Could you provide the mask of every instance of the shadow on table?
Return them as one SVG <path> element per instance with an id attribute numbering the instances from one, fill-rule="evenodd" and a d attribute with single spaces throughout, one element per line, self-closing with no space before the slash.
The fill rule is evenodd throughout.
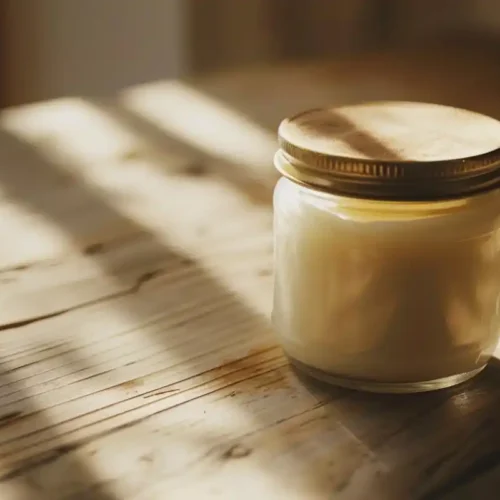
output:
<path id="1" fill-rule="evenodd" d="M 88 227 L 75 225 L 73 215 L 53 197 L 50 187 L 71 185 L 72 197 L 77 205 L 91 207 L 99 218 L 89 223 L 97 233 L 103 219 L 108 227 L 115 225 L 126 228 L 128 233 L 146 240 L 152 253 L 155 257 L 154 267 L 138 278 L 137 286 L 130 291 L 130 306 L 126 313 L 140 326 L 151 318 L 144 318 L 140 304 L 135 302 L 134 294 L 139 295 L 139 289 L 159 271 L 168 273 L 177 269 L 189 267 L 191 274 L 189 286 L 181 287 L 175 286 L 175 282 L 163 291 L 170 302 L 180 305 L 206 301 L 206 297 L 221 298 L 222 306 L 211 311 L 202 321 L 197 323 L 197 331 L 201 339 L 214 334 L 230 317 L 237 327 L 242 324 L 249 336 L 258 331 L 260 335 L 270 327 L 241 303 L 240 299 L 209 275 L 191 258 L 168 247 L 153 234 L 109 205 L 101 195 L 57 165 L 46 160 L 30 145 L 4 131 L 0 135 L 0 185 L 4 196 L 12 203 L 17 204 L 57 225 L 73 242 L 82 253 L 87 253 L 99 266 L 105 274 L 128 288 L 130 284 L 127 269 L 110 254 L 106 252 L 106 246 L 94 241 L 92 252 L 88 252 Z M 101 488 L 98 478 L 93 478 L 90 470 L 81 463 L 75 453 L 82 443 L 67 445 L 68 439 L 58 434 L 58 426 L 46 419 L 44 413 L 27 394 L 24 398 L 22 415 L 11 411 L 11 404 L 3 417 L 5 426 L 0 426 L 0 460 L 9 460 L 9 453 L 2 453 L 3 444 L 7 442 L 17 450 L 23 450 L 21 433 L 15 430 L 18 425 L 26 426 L 31 425 L 33 433 L 44 431 L 44 441 L 53 440 L 52 452 L 35 455 L 28 462 L 14 463 L 12 471 L 4 477 L 0 481 L 30 476 L 30 470 L 60 460 L 67 454 L 63 469 L 65 479 L 73 475 L 80 491 L 91 491 L 95 500 L 114 498 L 106 493 L 100 493 L 92 488 Z M 197 347 L 183 342 L 172 346 L 167 335 L 154 337 L 165 344 L 165 348 L 176 355 L 179 361 L 189 366 L 191 358 L 196 357 L 191 351 Z M 235 371 L 246 370 L 251 374 L 261 355 L 256 351 L 247 358 L 235 360 Z M 74 359 L 70 361 L 84 369 L 92 366 L 92 360 Z M 180 338 L 184 329 L 188 336 L 193 326 L 189 324 L 177 324 L 176 329 Z M 16 386 L 15 374 L 3 373 L 4 383 Z M 55 489 L 47 492 L 50 498 L 56 500 L 62 492 Z M 221 373 L 220 378 L 227 377 L 227 384 L 234 383 L 234 375 Z M 38 318 L 26 318 L 28 324 Z M 23 389 L 20 384 L 17 390 L 22 393 Z M 19 447 L 14 445 L 19 439 Z M 74 350 L 73 357 L 79 354 Z M 20 327 L 16 323 L 12 328 Z M 3 325 L 4 330 L 10 325 Z"/>
<path id="2" fill-rule="evenodd" d="M 309 389 L 321 404 L 313 411 L 333 432 L 324 434 L 321 444 L 322 450 L 331 450 L 332 457 L 325 468 L 318 468 L 308 480 L 312 494 L 338 491 L 348 494 L 351 488 L 357 488 L 356 479 L 361 473 L 367 490 L 386 492 L 399 500 L 409 494 L 418 499 L 457 498 L 458 491 L 476 487 L 475 476 L 483 477 L 497 465 L 500 448 L 500 428 L 495 421 L 500 409 L 500 371 L 498 362 L 493 361 L 485 372 L 475 380 L 461 387 L 435 393 L 410 396 L 391 396 L 369 395 L 309 384 Z M 146 240 L 156 259 L 155 265 L 138 280 L 142 283 L 155 279 L 156 271 L 168 272 L 181 266 L 190 266 L 193 281 L 187 289 L 173 286 L 163 292 L 177 304 L 192 303 L 205 300 L 208 295 L 224 297 L 224 307 L 211 313 L 196 327 L 200 337 L 209 336 L 228 321 L 229 313 L 235 326 L 244 323 L 250 326 L 244 331 L 249 335 L 268 330 L 270 326 L 243 304 L 239 298 L 211 276 L 193 259 L 169 247 L 155 235 L 111 206 L 103 195 L 60 166 L 47 160 L 32 146 L 3 131 L 1 138 L 0 163 L 0 187 L 12 203 L 18 204 L 56 224 L 84 254 L 88 247 L 88 229 L 74 225 L 73 215 L 54 199 L 49 188 L 56 185 L 71 186 L 72 194 L 80 206 L 92 207 L 108 225 L 115 223 Z M 95 491 L 94 500 L 114 500 L 90 470 L 78 457 L 77 452 L 82 443 L 71 441 L 71 436 L 59 436 L 57 428 L 27 395 L 26 405 L 31 424 L 34 433 L 44 428 L 45 436 L 54 443 L 53 452 L 35 456 L 28 463 L 18 463 L 4 480 L 11 478 L 30 478 L 30 472 L 60 459 L 68 475 L 73 475 L 80 491 Z M 87 252 L 106 275 L 129 287 L 124 267 L 94 241 L 94 252 Z M 340 438 L 350 440 L 361 452 L 338 479 L 338 464 L 347 457 L 338 456 L 337 448 Z M 11 414 L 0 428 L 0 454 L 4 442 L 16 443 L 11 431 L 22 421 L 22 415 Z M 161 340 L 179 360 L 188 366 L 193 355 L 189 344 L 171 345 L 166 334 Z M 290 449 L 288 456 L 299 468 L 317 459 L 306 448 Z M 259 361 L 259 352 L 235 361 L 238 370 L 254 370 Z M 141 290 L 139 285 L 131 298 L 129 313 L 139 325 L 147 320 L 133 296 Z M 72 362 L 84 370 L 92 366 L 92 360 L 77 359 L 72 352 Z M 16 385 L 15 375 L 6 373 L 4 382 Z M 61 491 L 47 491 L 48 498 L 57 499 Z M 179 325 L 177 329 L 188 334 L 192 325 Z M 282 471 L 276 469 L 275 473 L 282 482 L 287 480 Z M 227 385 L 234 384 L 234 376 L 227 375 Z M 250 415 L 257 422 L 260 415 L 256 412 Z M 100 221 L 96 219 L 92 223 L 99 227 Z"/>
<path id="3" fill-rule="evenodd" d="M 497 498 L 497 489 L 500 485 L 500 427 L 497 422 L 500 411 L 500 361 L 494 357 L 483 372 L 470 381 L 455 387 L 433 392 L 405 395 L 373 394 L 331 387 L 313 380 L 294 369 L 295 373 L 311 392 L 325 399 L 329 395 L 335 398 L 334 403 L 324 407 L 326 418 L 337 421 L 366 448 L 367 453 L 380 465 L 381 474 L 371 478 L 374 484 L 367 483 L 367 488 L 381 486 L 385 492 L 398 498 L 408 498 L 422 500 L 465 500 L 476 497 L 487 499 Z"/>
<path id="4" fill-rule="evenodd" d="M 266 166 L 269 175 L 263 176 L 249 168 L 245 168 L 245 156 L 243 153 L 240 162 L 236 164 L 225 156 L 224 152 L 219 151 L 215 139 L 212 152 L 203 151 L 179 137 L 175 137 L 163 129 L 159 125 L 122 105 L 118 100 L 110 100 L 86 99 L 87 104 L 95 107 L 116 121 L 120 126 L 124 126 L 147 143 L 150 149 L 159 153 L 161 162 L 162 155 L 170 156 L 174 153 L 189 159 L 188 164 L 182 168 L 181 173 L 192 176 L 215 175 L 230 185 L 251 202 L 258 205 L 270 205 L 272 201 L 272 194 L 275 182 L 278 178 L 278 174 L 274 169 L 272 164 L 273 160 L 271 155 Z M 163 167 L 168 170 L 168 166 L 163 161 Z M 131 156 L 136 152 L 130 151 Z M 136 153 L 140 156 L 141 150 Z"/>
<path id="5" fill-rule="evenodd" d="M 17 463 L 12 467 L 11 471 L 0 478 L 0 490 L 3 483 L 8 483 L 12 496 L 8 497 L 23 500 L 56 500 L 68 498 L 86 500 L 121 500 L 118 496 L 111 492 L 107 485 L 97 478 L 95 473 L 75 451 L 79 448 L 77 444 L 69 444 L 60 438 L 57 430 L 32 398 L 29 397 L 18 383 L 14 374 L 4 369 L 0 360 L 0 387 L 8 384 L 13 391 L 18 391 L 25 396 L 22 406 L 22 410 L 8 410 L 0 409 L 0 465 L 6 458 L 5 441 L 12 441 L 11 432 L 17 425 L 23 425 L 24 419 L 30 415 L 36 416 L 33 422 L 32 433 L 39 429 L 50 429 L 47 437 L 53 444 L 51 451 Z M 70 460 L 62 459 L 70 454 Z M 43 471 L 38 470 L 36 466 L 41 466 Z"/>

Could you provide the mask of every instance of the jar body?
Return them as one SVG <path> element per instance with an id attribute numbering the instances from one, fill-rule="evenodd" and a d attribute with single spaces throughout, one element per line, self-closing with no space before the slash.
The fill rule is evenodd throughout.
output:
<path id="1" fill-rule="evenodd" d="M 500 329 L 500 195 L 498 190 L 460 200 L 432 202 L 389 202 L 342 197 L 303 186 L 283 177 L 277 184 L 274 197 L 275 279 L 273 322 L 284 349 L 294 363 L 314 376 L 348 387 L 385 392 L 417 392 L 450 386 L 469 378 L 483 369 L 497 345 Z"/>

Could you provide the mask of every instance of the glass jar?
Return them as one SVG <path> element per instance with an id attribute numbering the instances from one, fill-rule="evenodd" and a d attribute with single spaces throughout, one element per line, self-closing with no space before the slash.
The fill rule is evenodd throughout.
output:
<path id="1" fill-rule="evenodd" d="M 273 323 L 282 344 L 292 363 L 310 375 L 341 386 L 379 392 L 419 392 L 453 386 L 479 373 L 494 353 L 500 332 L 500 121 L 465 110 L 422 103 L 382 102 L 341 108 L 309 111 L 282 122 L 279 131 L 280 147 L 274 162 L 282 175 L 274 194 L 275 272 Z"/>

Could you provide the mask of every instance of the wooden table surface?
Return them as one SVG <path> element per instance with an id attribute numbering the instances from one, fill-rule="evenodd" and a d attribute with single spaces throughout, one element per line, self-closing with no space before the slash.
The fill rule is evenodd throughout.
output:
<path id="1" fill-rule="evenodd" d="M 289 367 L 269 327 L 272 286 L 271 192 L 276 176 L 271 165 L 277 123 L 284 116 L 309 107 L 379 98 L 421 99 L 465 106 L 500 117 L 500 70 L 496 58 L 458 53 L 437 53 L 431 62 L 419 52 L 407 57 L 388 56 L 324 64 L 252 69 L 185 82 L 159 82 L 132 89 L 108 99 L 69 98 L 4 111 L 0 118 L 0 470 L 1 500 L 74 499 L 108 500 L 233 499 L 366 499 L 375 500 L 497 498 L 500 485 L 500 362 L 496 361 L 476 380 L 452 390 L 413 396 L 371 395 L 319 386 L 300 378 Z"/>

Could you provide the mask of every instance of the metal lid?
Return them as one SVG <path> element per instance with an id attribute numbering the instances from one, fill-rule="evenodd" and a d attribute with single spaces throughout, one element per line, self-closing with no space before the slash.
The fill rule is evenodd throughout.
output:
<path id="1" fill-rule="evenodd" d="M 283 121 L 279 128 L 280 149 L 275 158 L 275 165 L 282 174 L 298 182 L 346 195 L 379 199 L 422 200 L 459 197 L 500 186 L 500 122 L 492 118 L 463 109 L 426 103 L 406 102 L 375 102 L 338 108 L 310 110 Z"/>

